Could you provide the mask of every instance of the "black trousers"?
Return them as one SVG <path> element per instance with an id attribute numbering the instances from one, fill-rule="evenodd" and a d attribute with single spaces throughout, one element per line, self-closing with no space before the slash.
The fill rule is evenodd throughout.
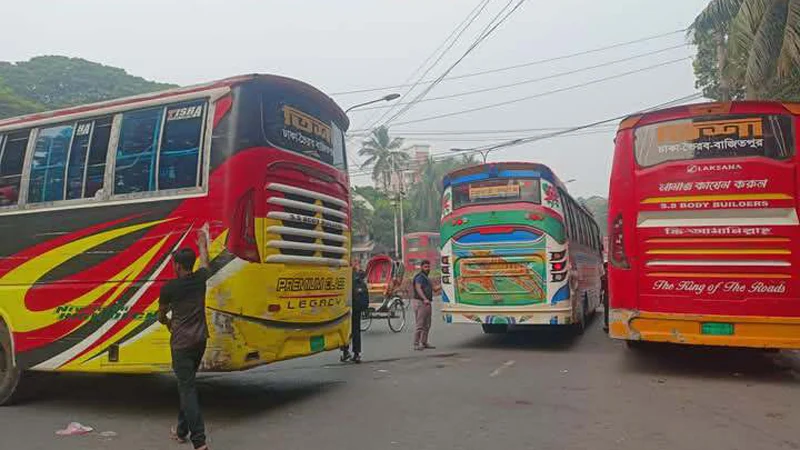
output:
<path id="1" fill-rule="evenodd" d="M 362 312 L 352 307 L 351 312 L 351 338 L 352 352 L 360 354 L 362 350 L 361 339 L 360 320 Z M 341 351 L 345 351 L 349 349 L 350 345 L 345 345 L 341 347 Z"/>
<path id="2" fill-rule="evenodd" d="M 191 348 L 172 350 L 172 360 L 173 369 L 177 379 L 180 399 L 180 409 L 178 417 L 177 434 L 181 437 L 189 436 L 195 449 L 206 445 L 206 439 L 204 422 L 200 408 L 196 385 L 196 375 L 206 348 L 206 341 L 199 345 Z"/>

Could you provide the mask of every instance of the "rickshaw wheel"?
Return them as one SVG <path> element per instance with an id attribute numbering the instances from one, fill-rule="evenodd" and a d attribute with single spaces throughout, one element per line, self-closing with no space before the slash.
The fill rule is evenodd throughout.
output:
<path id="1" fill-rule="evenodd" d="M 360 325 L 360 331 L 367 331 L 371 327 L 372 321 L 372 310 L 371 308 L 361 312 Z"/>
<path id="2" fill-rule="evenodd" d="M 387 319 L 390 329 L 395 332 L 400 332 L 404 330 L 406 323 L 406 308 L 401 298 L 395 297 L 392 301 L 388 309 L 389 314 Z"/>

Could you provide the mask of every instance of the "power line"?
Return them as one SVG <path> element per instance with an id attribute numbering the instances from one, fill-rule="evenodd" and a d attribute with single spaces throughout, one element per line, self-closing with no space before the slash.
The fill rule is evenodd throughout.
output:
<path id="1" fill-rule="evenodd" d="M 470 12 L 467 16 L 448 36 L 445 40 L 412 74 L 404 83 L 405 84 L 419 72 L 442 48 L 446 46 L 433 63 L 420 76 L 414 83 L 409 84 L 410 88 L 405 92 L 404 96 L 409 95 L 424 78 L 434 68 L 459 40 L 466 31 L 483 12 L 491 0 L 481 0 Z M 387 116 L 393 110 L 396 105 L 393 105 L 390 109 L 382 114 L 378 119 L 373 121 L 375 115 L 371 116 L 365 123 L 369 124 L 368 128 L 373 126 Z"/>
<path id="2" fill-rule="evenodd" d="M 647 52 L 628 57 L 588 66 L 557 73 L 545 76 L 492 87 L 478 89 L 436 97 L 419 100 L 419 102 L 425 102 L 456 98 L 504 89 L 547 80 L 559 78 L 565 76 L 609 66 L 661 53 L 680 48 L 686 47 L 686 43 L 661 49 Z M 410 102 L 400 102 L 390 106 L 377 106 L 362 108 L 360 110 L 369 110 L 389 108 L 412 103 Z"/>
<path id="3" fill-rule="evenodd" d="M 522 97 L 506 101 L 463 110 L 415 119 L 396 123 L 396 125 L 401 125 L 424 122 L 437 119 L 461 115 L 516 103 L 557 93 L 568 91 L 635 74 L 662 67 L 691 59 L 687 57 L 683 57 L 665 62 L 621 73 L 606 77 L 596 79 L 586 82 Z"/>
<path id="4" fill-rule="evenodd" d="M 415 104 L 421 100 L 445 78 L 459 64 L 473 51 L 493 33 L 515 12 L 519 9 L 526 0 L 517 0 L 517 3 L 506 12 L 514 0 L 510 0 L 497 15 L 491 20 L 469 48 L 454 62 L 432 83 L 409 103 L 382 124 L 387 126 L 411 109 Z M 504 12 L 504 16 L 500 17 Z"/>
<path id="5" fill-rule="evenodd" d="M 403 136 L 412 136 L 423 135 L 427 136 L 446 135 L 495 134 L 502 134 L 537 131 L 559 131 L 570 127 L 537 127 L 535 128 L 501 129 L 481 130 L 476 130 L 472 131 L 468 130 L 399 130 L 393 129 L 393 134 Z M 371 130 L 355 130 L 354 137 L 365 136 L 369 134 Z M 610 127 L 615 128 L 615 125 L 605 125 L 601 127 Z"/>
<path id="6" fill-rule="evenodd" d="M 565 129 L 569 127 L 539 127 L 535 128 L 506 129 L 488 130 L 477 130 L 473 131 L 459 130 L 440 130 L 436 131 L 412 130 L 392 130 L 396 134 L 409 136 L 423 135 L 427 136 L 446 135 L 495 134 L 504 134 L 521 132 L 540 131 L 555 131 Z M 613 125 L 606 125 L 606 127 L 616 127 Z"/>
<path id="7" fill-rule="evenodd" d="M 469 73 L 450 77 L 445 77 L 444 80 L 454 80 L 468 78 L 522 68 L 577 57 L 644 42 L 650 41 L 677 34 L 685 33 L 686 29 L 681 29 L 637 39 L 569 54 L 544 59 L 536 60 L 530 62 L 482 71 Z M 371 92 L 408 87 L 412 85 L 405 82 L 402 84 L 337 92 L 329 94 L 332 96 L 340 96 Z M 430 84 L 436 80 L 426 80 L 416 84 Z"/>
<path id="8" fill-rule="evenodd" d="M 643 113 L 684 103 L 704 97 L 702 93 L 696 93 L 681 97 L 640 110 L 637 112 L 624 114 L 593 122 L 568 128 L 555 132 L 514 139 L 496 144 L 477 147 L 463 152 L 458 153 L 462 155 L 470 155 L 477 154 L 483 151 L 490 151 L 508 148 L 540 140 L 544 140 L 572 134 L 578 131 L 598 127 L 612 122 L 621 120 L 632 115 Z M 350 177 L 369 175 L 371 174 L 371 170 L 364 168 L 358 170 L 349 172 Z M 431 153 L 431 157 L 446 155 L 443 159 L 457 156 L 453 152 L 445 151 L 446 152 Z"/>
<path id="9" fill-rule="evenodd" d="M 427 156 L 435 161 L 440 161 L 458 157 L 463 154 L 475 154 L 480 152 L 484 146 L 482 146 L 466 152 L 456 153 L 449 151 L 450 150 L 431 153 Z M 616 130 L 616 124 L 613 130 L 605 129 L 589 129 L 578 132 L 566 133 L 554 137 L 570 137 L 594 134 L 608 133 Z M 354 171 L 349 171 L 350 176 L 357 176 L 372 175 L 372 168 L 360 168 Z M 404 170 L 403 172 L 413 172 L 415 168 L 413 166 Z M 415 164 L 418 162 L 413 160 L 410 163 Z M 524 137 L 516 139 L 526 139 Z"/>
<path id="10" fill-rule="evenodd" d="M 630 116 L 632 114 L 628 114 L 622 115 L 578 126 L 568 129 L 520 139 L 516 139 L 494 145 L 490 145 L 477 148 L 470 150 L 477 153 L 484 151 L 491 151 L 499 149 L 511 147 L 540 140 L 547 139 L 571 133 L 615 121 L 618 121 Z M 643 113 L 654 110 L 697 99 L 702 97 L 703 93 L 695 93 L 639 111 L 633 114 Z"/>

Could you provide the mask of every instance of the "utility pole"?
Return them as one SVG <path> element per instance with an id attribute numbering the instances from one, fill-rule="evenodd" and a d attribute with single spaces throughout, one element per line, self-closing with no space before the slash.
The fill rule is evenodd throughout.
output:
<path id="1" fill-rule="evenodd" d="M 399 260 L 402 261 L 404 260 L 404 255 L 405 251 L 404 244 L 404 217 L 403 202 L 405 193 L 404 190 L 402 180 L 404 174 L 401 172 L 401 180 L 399 198 L 400 228 L 399 239 L 400 237 L 400 247 Z"/>

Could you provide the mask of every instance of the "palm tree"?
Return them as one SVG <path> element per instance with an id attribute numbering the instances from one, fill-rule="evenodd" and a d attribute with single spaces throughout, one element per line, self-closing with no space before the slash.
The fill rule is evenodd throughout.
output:
<path id="1" fill-rule="evenodd" d="M 358 153 L 361 156 L 367 158 L 361 166 L 362 169 L 366 167 L 372 166 L 372 176 L 374 181 L 382 185 L 384 192 L 388 192 L 391 182 L 391 177 L 392 173 L 400 173 L 406 169 L 409 158 L 409 156 L 405 151 L 401 149 L 404 140 L 401 138 L 391 138 L 386 127 L 382 126 L 373 130 L 369 138 L 362 142 L 362 146 Z"/>
<path id="2" fill-rule="evenodd" d="M 743 79 L 746 87 L 746 98 L 759 99 L 792 85 L 798 78 L 800 63 L 800 0 L 711 0 L 705 9 L 696 17 L 688 31 L 694 35 L 695 43 L 709 38 L 716 41 L 720 82 L 723 93 L 730 88 L 732 80 Z"/>

